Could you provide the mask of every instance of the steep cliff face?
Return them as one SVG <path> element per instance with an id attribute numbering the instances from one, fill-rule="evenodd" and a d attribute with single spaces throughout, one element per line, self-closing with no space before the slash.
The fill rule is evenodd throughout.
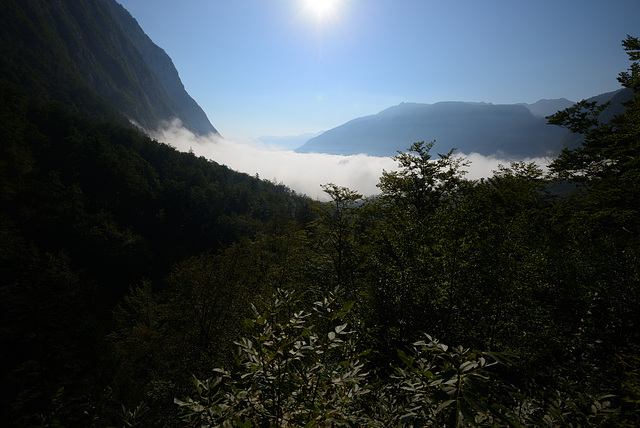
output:
<path id="1" fill-rule="evenodd" d="M 11 47 L 17 45 L 31 57 L 29 66 L 40 74 L 47 75 L 45 88 L 30 88 L 39 94 L 70 104 L 84 103 L 76 92 L 86 92 L 87 87 L 91 88 L 131 121 L 148 130 L 154 130 L 164 123 L 177 117 L 185 127 L 198 134 L 217 133 L 202 110 L 187 93 L 170 58 L 150 40 L 127 11 L 114 0 L 7 0 L 2 9 L 6 12 L 0 21 L 12 27 L 11 33 L 2 42 L 3 52 L 7 52 L 6 63 L 0 70 L 12 82 L 22 78 L 12 70 L 18 62 L 20 53 Z M 61 86 L 65 86 L 64 92 L 57 90 Z M 61 101 L 59 91 L 66 98 Z M 43 81 L 42 76 L 34 80 Z M 65 70 L 62 77 L 59 70 Z"/>
<path id="2" fill-rule="evenodd" d="M 202 109 L 186 91 L 177 71 L 170 57 L 147 36 L 135 20 L 125 8 L 113 1 L 107 1 L 113 5 L 113 10 L 128 37 L 140 53 L 147 65 L 151 68 L 166 90 L 170 98 L 177 103 L 178 107 L 184 114 L 180 116 L 176 115 L 187 128 L 201 134 L 217 133 Z"/>

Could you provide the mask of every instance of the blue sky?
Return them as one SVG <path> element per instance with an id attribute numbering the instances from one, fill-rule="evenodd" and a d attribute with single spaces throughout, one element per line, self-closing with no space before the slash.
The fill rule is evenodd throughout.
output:
<path id="1" fill-rule="evenodd" d="M 376 113 L 400 102 L 476 101 L 498 103 L 534 102 L 543 98 L 567 98 L 575 101 L 619 88 L 615 76 L 630 65 L 619 43 L 629 34 L 640 37 L 640 0 L 484 0 L 336 0 L 332 10 L 319 17 L 305 0 L 117 0 L 136 18 L 143 29 L 173 60 L 187 90 L 206 112 L 211 122 L 225 137 L 235 139 L 256 138 L 263 135 L 293 135 L 329 129 L 357 117 Z"/>

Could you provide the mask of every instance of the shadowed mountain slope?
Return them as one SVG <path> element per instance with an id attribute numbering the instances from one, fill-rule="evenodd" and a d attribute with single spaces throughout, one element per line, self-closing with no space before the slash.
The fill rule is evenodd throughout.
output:
<path id="1" fill-rule="evenodd" d="M 363 153 L 376 156 L 393 156 L 417 141 L 435 141 L 433 152 L 446 153 L 453 147 L 463 154 L 477 153 L 487 156 L 494 155 L 509 159 L 522 159 L 528 157 L 555 157 L 563 147 L 573 148 L 581 143 L 581 136 L 569 133 L 566 129 L 548 124 L 546 117 L 558 111 L 571 106 L 574 102 L 564 99 L 544 99 L 532 104 L 497 105 L 486 103 L 454 102 L 441 102 L 433 104 L 405 103 L 391 107 L 377 114 L 354 119 L 309 140 L 296 151 L 304 153 L 312 152 L 349 155 Z M 622 102 L 629 98 L 630 90 L 624 89 L 599 95 L 588 99 L 602 104 L 611 100 L 611 104 L 600 117 L 606 121 L 623 111 Z"/>
<path id="2" fill-rule="evenodd" d="M 297 151 L 304 152 L 320 152 L 336 154 L 349 154 L 364 153 L 380 156 L 389 156 L 409 146 L 413 141 L 436 140 L 434 152 L 446 152 L 455 147 L 461 152 L 466 153 L 476 152 L 485 155 L 500 153 L 506 156 L 518 157 L 529 156 L 543 156 L 549 153 L 558 143 L 565 133 L 562 129 L 546 125 L 545 120 L 538 118 L 524 105 L 498 105 L 482 103 L 452 102 L 442 102 L 434 104 L 403 103 L 385 110 L 375 115 L 355 119 L 310 140 Z"/>
<path id="3" fill-rule="evenodd" d="M 98 118 L 114 120 L 113 107 L 128 119 L 146 130 L 154 130 L 164 122 L 177 118 L 190 130 L 198 134 L 217 133 L 202 110 L 187 93 L 170 58 L 146 36 L 137 23 L 123 7 L 113 0 L 45 0 L 22 1 L 6 0 L 0 7 L 0 29 L 2 54 L 0 58 L 0 78 L 27 89 L 31 94 L 40 98 L 54 99 L 76 107 L 80 113 Z M 106 106 L 100 97 L 109 102 L 114 107 Z"/>
<path id="4" fill-rule="evenodd" d="M 586 100 L 590 102 L 596 101 L 599 105 L 609 102 L 609 104 L 600 115 L 600 120 L 604 122 L 608 122 L 615 116 L 623 113 L 625 108 L 624 109 L 623 103 L 629 100 L 633 91 L 629 88 L 625 88 L 619 90 L 598 95 Z M 584 140 L 584 136 L 581 134 L 576 134 L 569 132 L 568 131 L 558 143 L 553 152 L 554 157 L 558 155 L 564 148 L 574 149 L 580 146 Z"/>

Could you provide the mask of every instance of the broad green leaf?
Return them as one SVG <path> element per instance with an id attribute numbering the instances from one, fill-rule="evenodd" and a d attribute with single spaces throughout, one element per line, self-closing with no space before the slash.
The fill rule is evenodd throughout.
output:
<path id="1" fill-rule="evenodd" d="M 453 403 L 457 402 L 456 401 L 455 399 L 450 399 L 452 400 L 448 400 L 442 403 L 436 408 L 435 413 L 436 414 L 437 414 L 444 409 L 449 406 Z"/>

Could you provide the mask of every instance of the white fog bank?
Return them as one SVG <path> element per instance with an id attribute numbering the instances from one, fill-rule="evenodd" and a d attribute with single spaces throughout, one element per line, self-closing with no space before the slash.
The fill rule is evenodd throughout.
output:
<path id="1" fill-rule="evenodd" d="M 311 153 L 300 153 L 275 147 L 271 147 L 255 140 L 232 141 L 214 135 L 198 136 L 180 126 L 179 121 L 175 121 L 163 129 L 149 134 L 155 139 L 168 144 L 184 152 L 192 151 L 196 156 L 201 156 L 227 166 L 234 170 L 253 175 L 259 174 L 260 178 L 284 184 L 298 193 L 303 194 L 315 199 L 326 199 L 320 185 L 330 183 L 350 188 L 366 196 L 378 193 L 377 184 L 383 170 L 390 171 L 396 169 L 396 162 L 390 157 L 378 157 L 361 154 L 347 156 Z M 464 156 L 471 161 L 466 178 L 477 179 L 491 176 L 493 171 L 500 165 L 508 165 L 511 161 L 492 156 L 483 156 L 476 153 Z M 543 168 L 549 163 L 547 158 L 527 158 L 522 161 L 535 162 Z"/>

